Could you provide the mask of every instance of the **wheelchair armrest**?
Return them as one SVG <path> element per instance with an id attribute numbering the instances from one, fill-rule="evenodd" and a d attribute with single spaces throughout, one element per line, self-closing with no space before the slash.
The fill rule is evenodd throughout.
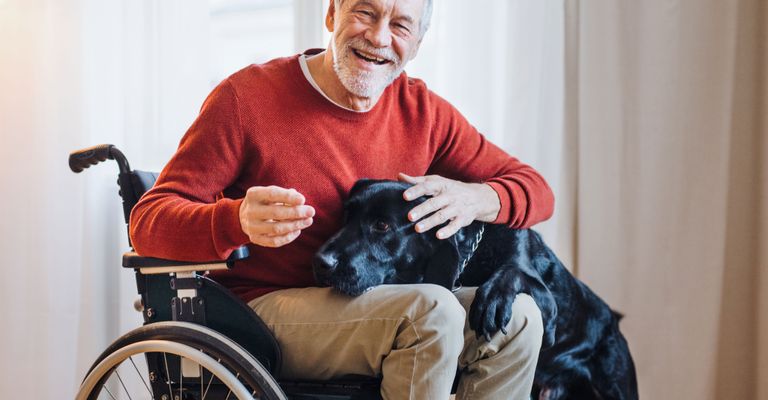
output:
<path id="1" fill-rule="evenodd" d="M 122 265 L 126 268 L 138 269 L 145 274 L 159 274 L 183 272 L 195 272 L 215 270 L 229 269 L 233 267 L 235 262 L 248 258 L 249 252 L 247 246 L 241 246 L 232 252 L 230 256 L 225 260 L 221 260 L 206 262 L 189 262 L 148 257 L 141 256 L 134 252 L 128 252 L 123 255 L 123 260 Z"/>

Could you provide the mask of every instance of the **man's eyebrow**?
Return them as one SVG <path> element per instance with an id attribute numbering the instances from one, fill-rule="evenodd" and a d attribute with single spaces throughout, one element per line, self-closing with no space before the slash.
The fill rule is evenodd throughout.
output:
<path id="1" fill-rule="evenodd" d="M 375 9 L 377 9 L 375 4 L 372 2 L 368 0 L 358 0 L 357 2 L 353 4 L 353 8 L 355 6 L 365 5 Z"/>
<path id="2" fill-rule="evenodd" d="M 413 18 L 407 15 L 400 15 L 393 18 L 396 20 L 403 21 L 413 26 L 414 22 Z"/>
<path id="3" fill-rule="evenodd" d="M 398 20 L 403 21 L 411 25 L 414 25 L 414 20 L 411 16 L 402 14 L 400 15 L 393 16 L 393 20 Z M 369 0 L 359 0 L 352 6 L 359 6 L 363 5 L 368 6 L 378 11 L 378 9 L 374 3 Z"/>

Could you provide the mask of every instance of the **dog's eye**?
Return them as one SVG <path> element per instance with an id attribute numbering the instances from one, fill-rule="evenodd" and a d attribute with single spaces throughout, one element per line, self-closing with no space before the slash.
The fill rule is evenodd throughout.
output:
<path id="1" fill-rule="evenodd" d="M 383 221 L 377 221 L 374 226 L 374 230 L 380 232 L 385 232 L 389 230 L 390 228 L 389 224 Z"/>

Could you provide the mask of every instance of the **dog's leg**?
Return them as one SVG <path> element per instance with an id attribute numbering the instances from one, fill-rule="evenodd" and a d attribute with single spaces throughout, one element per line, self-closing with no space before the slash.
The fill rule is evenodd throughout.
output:
<path id="1" fill-rule="evenodd" d="M 542 348 L 549 348 L 555 344 L 558 313 L 558 308 L 554 296 L 549 289 L 539 280 L 535 280 L 531 286 L 531 295 L 534 299 L 541 312 L 544 326 L 544 334 L 542 344 Z"/>
<path id="2" fill-rule="evenodd" d="M 479 287 L 469 311 L 468 319 L 470 326 L 475 332 L 478 337 L 484 336 L 490 342 L 491 335 L 501 330 L 506 335 L 506 325 L 511 321 L 512 305 L 516 296 L 521 293 L 531 294 L 528 282 L 529 278 L 516 269 L 512 268 L 502 268 L 495 271 L 488 280 Z"/>
<path id="3" fill-rule="evenodd" d="M 638 400 L 637 382 L 635 368 L 626 341 L 615 326 L 614 331 L 603 339 L 595 350 L 594 361 L 592 372 L 592 385 L 601 398 L 607 400 Z"/>

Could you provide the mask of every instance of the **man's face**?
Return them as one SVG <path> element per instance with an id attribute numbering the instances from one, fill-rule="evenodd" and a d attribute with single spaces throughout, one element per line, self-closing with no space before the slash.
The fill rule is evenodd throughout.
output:
<path id="1" fill-rule="evenodd" d="M 347 90 L 357 96 L 368 98 L 378 95 L 402 72 L 407 62 L 415 56 L 421 39 L 420 25 L 424 4 L 424 0 L 344 0 L 338 10 L 329 9 L 329 15 L 326 21 L 328 28 L 333 30 L 332 49 L 334 60 L 334 69 L 340 80 Z"/>

